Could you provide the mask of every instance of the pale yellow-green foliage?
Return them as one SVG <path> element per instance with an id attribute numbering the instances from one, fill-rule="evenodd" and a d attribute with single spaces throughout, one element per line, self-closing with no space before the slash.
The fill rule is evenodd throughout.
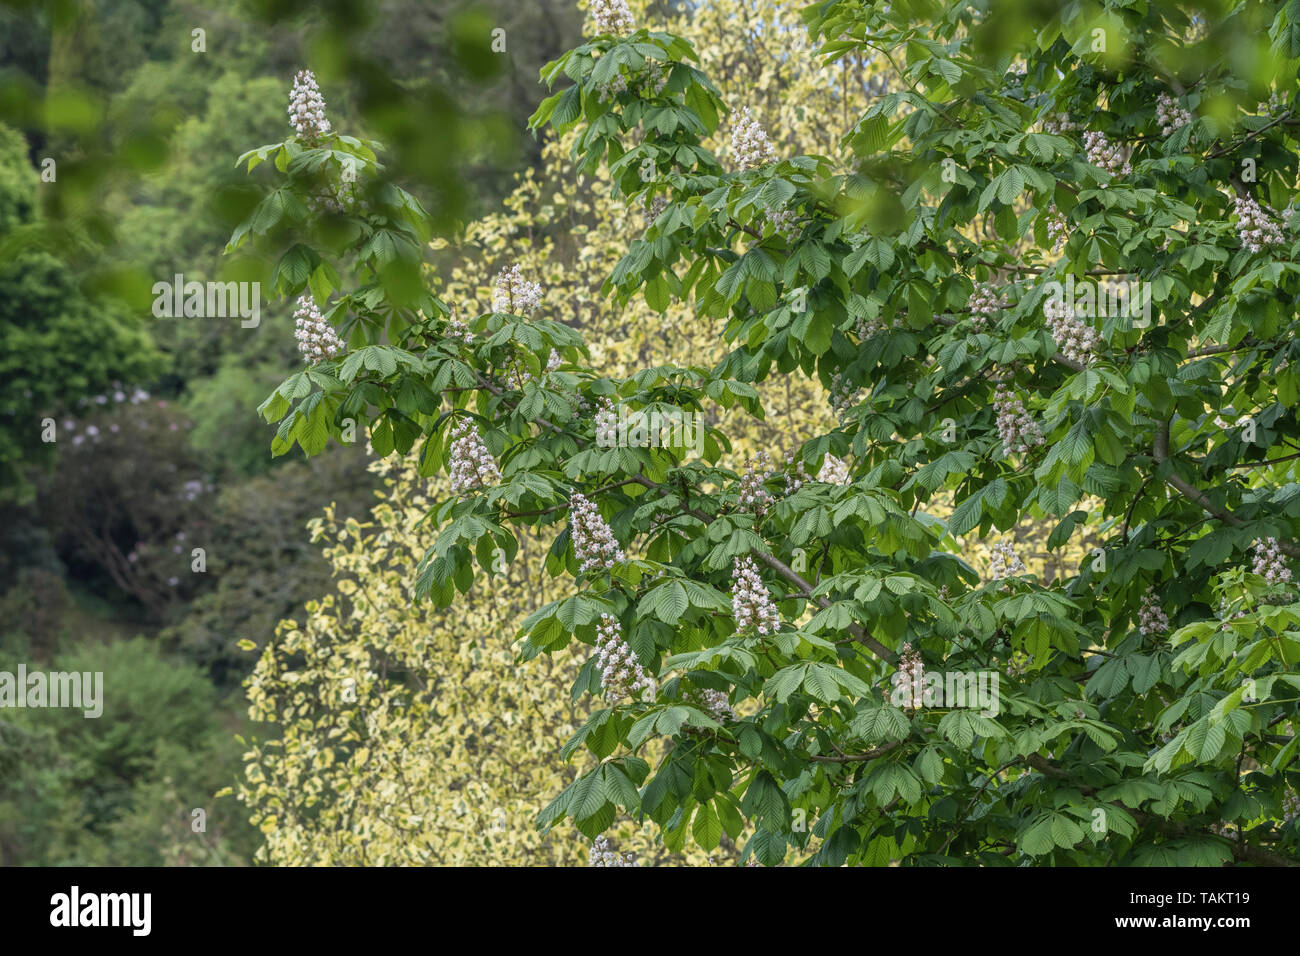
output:
<path id="1" fill-rule="evenodd" d="M 238 791 L 267 837 L 261 857 L 278 864 L 572 864 L 585 862 L 588 843 L 570 829 L 541 837 L 531 819 L 583 768 L 583 756 L 564 762 L 557 751 L 592 703 L 572 704 L 568 690 L 582 660 L 569 652 L 516 665 L 512 645 L 518 620 L 564 587 L 540 572 L 546 542 L 524 539 L 520 553 L 490 588 L 480 582 L 450 613 L 437 614 L 409 597 L 415 569 L 432 535 L 416 527 L 437 492 L 404 462 L 375 463 L 386 473 L 384 498 L 365 523 L 327 511 L 312 527 L 339 579 L 336 592 L 309 606 L 304 628 L 285 621 L 263 653 L 248 687 L 253 718 L 281 724 L 279 739 L 250 745 L 247 776 Z M 503 211 L 474 224 L 456 247 L 440 293 L 467 315 L 487 310 L 492 276 L 514 262 L 547 290 L 543 314 L 583 329 L 597 372 L 617 376 L 660 362 L 707 364 L 723 354 L 717 330 L 696 322 L 689 304 L 675 303 L 664 316 L 652 312 L 638 299 L 621 309 L 601 295 L 600 285 L 643 226 L 641 212 L 610 199 L 607 179 L 579 177 L 567 160 L 569 143 L 550 141 L 545 148 L 545 169 L 523 175 Z M 751 105 L 786 154 L 831 150 L 832 116 L 846 109 L 819 78 L 794 3 L 763 4 L 725 0 L 702 9 L 694 22 L 662 25 L 694 38 L 703 63 L 733 106 Z M 769 426 L 741 428 L 740 457 L 770 440 L 787 449 L 830 422 L 825 398 L 798 376 L 768 389 Z M 650 863 L 669 860 L 650 827 L 621 821 L 612 833 L 616 846 Z M 761 6 L 765 25 L 760 38 L 748 37 L 741 24 L 755 24 Z M 725 122 L 711 146 L 723 152 L 730 129 Z M 689 850 L 685 862 L 705 863 L 704 855 Z M 718 859 L 735 858 L 725 842 Z"/>
<path id="2" fill-rule="evenodd" d="M 584 331 L 595 372 L 617 378 L 655 364 L 712 364 L 729 349 L 716 326 L 698 321 L 691 302 L 673 302 L 664 314 L 654 312 L 638 297 L 623 307 L 601 294 L 601 286 L 633 240 L 645 232 L 642 210 L 610 196 L 611 182 L 603 169 L 593 176 L 580 175 L 568 157 L 576 131 L 563 139 L 548 138 L 543 150 L 544 170 L 523 173 L 504 213 L 473 222 L 460 242 L 435 246 L 455 250 L 439 292 L 467 315 L 487 310 L 492 276 L 507 265 L 514 264 L 545 287 L 545 314 Z M 778 0 L 723 0 L 702 5 L 691 17 L 648 26 L 667 29 L 692 39 L 702 69 L 718 86 L 725 102 L 737 112 L 747 105 L 770 134 L 780 156 L 838 154 L 839 131 L 868 105 L 865 70 L 854 76 L 849 65 L 821 69 L 798 14 L 804 3 Z M 769 383 L 761 390 L 769 421 L 764 426 L 751 424 L 745 412 L 725 426 L 741 454 L 731 456 L 733 465 L 762 446 L 776 457 L 833 424 L 825 393 L 798 372 Z M 726 160 L 732 125 L 727 118 L 704 144 Z M 646 23 L 642 4 L 631 3 L 638 24 Z"/>
<path id="3" fill-rule="evenodd" d="M 584 752 L 564 762 L 558 751 L 594 702 L 571 702 L 569 690 L 583 657 L 570 651 L 517 664 L 512 644 L 519 620 L 568 586 L 541 571 L 547 541 L 524 536 L 518 556 L 489 586 L 483 579 L 448 612 L 439 613 L 410 597 L 416 566 L 433 536 L 418 524 L 446 486 L 417 477 L 411 460 L 376 462 L 386 488 L 368 521 L 341 516 L 331 507 L 311 526 L 339 580 L 334 592 L 309 605 L 305 627 L 286 620 L 265 648 L 248 685 L 252 718 L 279 725 L 278 737 L 250 744 L 246 777 L 236 789 L 266 836 L 260 859 L 279 865 L 584 864 L 589 844 L 571 828 L 542 837 L 532 819 L 592 758 Z M 466 316 L 489 310 L 491 278 L 512 263 L 546 289 L 542 314 L 583 330 L 597 373 L 618 377 L 659 363 L 709 364 L 725 353 L 719 329 L 697 320 L 690 303 L 672 303 L 665 314 L 653 313 L 639 297 L 623 308 L 601 294 L 601 284 L 644 227 L 641 210 L 612 199 L 606 176 L 580 177 L 569 160 L 569 141 L 546 142 L 543 169 L 522 174 L 503 211 L 473 224 L 457 243 L 437 243 L 439 294 Z M 820 70 L 797 14 L 804 1 L 713 0 L 687 19 L 654 25 L 690 37 L 708 74 L 734 110 L 749 106 L 771 135 L 780 155 L 836 153 L 839 132 L 868 105 L 860 66 Z M 823 389 L 796 372 L 762 387 L 768 421 L 726 420 L 723 426 L 736 444 L 730 465 L 764 448 L 775 458 L 833 424 Z M 680 858 L 655 845 L 654 827 L 620 820 L 611 834 L 618 849 L 636 852 L 643 863 L 707 862 L 696 848 Z M 731 125 L 726 119 L 708 145 L 725 157 Z M 725 838 L 717 862 L 735 860 L 735 849 Z M 632 1 L 638 24 L 646 23 L 641 2 Z"/>
<path id="4" fill-rule="evenodd" d="M 282 865 L 362 865 L 481 864 L 570 865 L 585 861 L 589 844 L 572 830 L 541 836 L 532 823 L 538 811 L 571 781 L 580 764 L 561 761 L 558 747 L 586 716 L 589 700 L 572 703 L 569 688 L 581 663 L 569 651 L 518 665 L 510 648 L 518 619 L 555 586 L 540 571 L 543 554 L 537 543 L 528 541 L 491 587 L 478 585 L 448 614 L 409 597 L 416 567 L 431 539 L 419 525 L 432 501 L 429 482 L 416 474 L 413 460 L 388 459 L 370 466 L 383 477 L 384 495 L 366 522 L 339 516 L 332 506 L 310 524 L 338 578 L 334 593 L 308 605 L 305 627 L 286 620 L 262 655 L 248 684 L 251 718 L 281 724 L 280 739 L 251 746 L 239 797 L 254 808 L 254 821 L 267 836 L 258 859 Z M 651 864 L 669 858 L 650 831 L 625 822 L 612 832 L 618 846 Z M 698 851 L 686 861 L 705 862 Z"/>
<path id="5" fill-rule="evenodd" d="M 242 797 L 259 809 L 255 819 L 266 834 L 265 858 L 274 863 L 367 864 L 574 862 L 580 849 L 574 842 L 540 839 L 527 818 L 538 809 L 529 798 L 565 785 L 559 761 L 530 759 L 537 743 L 565 732 L 574 712 L 564 699 L 565 658 L 538 661 L 525 672 L 513 664 L 507 634 L 518 609 L 507 594 L 530 594 L 532 561 L 516 561 L 498 595 L 473 594 L 454 618 L 444 619 L 410 600 L 410 583 L 429 536 L 416 527 L 431 502 L 411 466 L 393 460 L 372 466 L 385 473 L 386 496 L 366 523 L 338 516 L 332 507 L 312 523 L 313 539 L 326 541 L 324 552 L 339 579 L 336 592 L 309 606 L 305 628 L 284 621 L 249 683 L 252 718 L 282 723 L 279 746 L 255 747 Z"/>

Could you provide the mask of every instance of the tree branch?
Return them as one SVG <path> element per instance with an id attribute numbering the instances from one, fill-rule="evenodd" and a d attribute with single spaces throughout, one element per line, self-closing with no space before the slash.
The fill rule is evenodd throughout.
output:
<path id="1" fill-rule="evenodd" d="M 1271 866 L 1300 866 L 1300 860 L 1260 847 L 1240 842 L 1229 841 L 1234 859 Z M 1170 824 L 1165 818 L 1146 813 L 1142 811 L 1125 807 L 1126 812 L 1130 813 L 1140 825 L 1152 827 L 1175 837 L 1208 833 L 1202 828 L 1188 828 Z M 1073 781 L 1072 775 L 1038 754 L 1030 754 L 1025 761 L 1032 768 L 1048 776 L 1062 780 Z M 1096 788 L 1075 784 L 1085 796 L 1096 796 Z"/>
<path id="2" fill-rule="evenodd" d="M 899 740 L 860 754 L 843 754 L 839 756 L 814 755 L 810 758 L 816 762 L 836 763 L 857 762 L 871 760 L 893 750 L 902 745 L 904 741 Z"/>
<path id="3" fill-rule="evenodd" d="M 1214 504 L 1205 493 L 1182 478 L 1174 469 L 1169 453 L 1170 421 L 1166 420 L 1158 426 L 1153 443 L 1153 457 L 1158 467 L 1168 462 L 1170 466 L 1169 474 L 1163 479 L 1168 485 L 1178 491 L 1209 514 L 1231 527 L 1240 527 L 1244 525 L 1243 521 L 1224 508 Z M 1279 541 L 1279 548 L 1292 557 L 1300 557 L 1300 547 L 1286 541 Z"/>
<path id="4" fill-rule="evenodd" d="M 752 548 L 751 555 L 775 571 L 789 582 L 800 588 L 804 594 L 811 594 L 814 589 L 813 585 L 773 555 Z M 850 623 L 848 629 L 856 641 L 870 649 L 877 657 L 892 664 L 897 662 L 898 656 L 895 652 L 875 639 L 856 623 Z M 630 479 L 652 490 L 663 490 L 667 487 L 639 474 Z M 707 524 L 713 523 L 714 517 L 694 508 L 688 508 L 684 512 Z M 810 598 L 813 602 L 823 609 L 831 607 L 832 602 L 824 596 Z"/>

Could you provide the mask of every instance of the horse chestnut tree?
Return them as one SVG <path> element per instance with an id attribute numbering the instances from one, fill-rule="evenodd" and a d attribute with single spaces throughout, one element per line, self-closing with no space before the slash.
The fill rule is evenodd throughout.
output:
<path id="1" fill-rule="evenodd" d="M 434 540 L 412 584 L 415 597 L 448 607 L 528 532 L 552 536 L 545 572 L 572 582 L 566 595 L 529 615 L 519 636 L 524 660 L 579 642 L 592 652 L 572 691 L 603 702 L 565 746 L 595 760 L 540 816 L 543 829 L 571 823 L 596 843 L 620 814 L 656 821 L 668 848 L 743 838 L 747 863 L 1124 865 L 1300 862 L 1295 734 L 1300 696 L 1300 606 L 1287 563 L 1300 557 L 1298 239 L 1294 216 L 1300 14 L 1281 0 L 1217 3 L 1205 22 L 1167 1 L 1055 4 L 1002 15 L 988 0 L 824 0 L 804 15 L 828 65 L 887 61 L 895 82 L 845 128 L 837 156 L 787 155 L 755 104 L 724 103 L 683 37 L 636 26 L 620 3 L 599 6 L 604 31 L 547 66 L 534 128 L 579 129 L 574 153 L 588 171 L 604 163 L 629 209 L 657 209 L 604 286 L 617 300 L 688 301 L 728 348 L 716 365 L 656 366 L 616 380 L 583 369 L 586 347 L 572 317 L 516 308 L 511 294 L 465 324 L 429 289 L 420 265 L 428 220 L 416 200 L 383 177 L 378 145 L 341 134 L 313 113 L 312 129 L 246 155 L 250 165 L 273 160 L 277 183 L 232 240 L 279 251 L 271 283 L 284 296 L 309 295 L 346 347 L 287 379 L 260 409 L 280 425 L 272 450 L 318 452 L 352 422 L 365 423 L 376 454 L 416 454 L 426 476 L 459 465 L 455 443 L 475 434 L 476 478 L 428 513 Z M 805 436 L 783 469 L 728 467 L 725 415 L 764 415 L 757 384 L 803 375 L 844 396 L 834 429 Z M 1002 575 L 983 581 L 964 555 L 977 539 L 999 540 L 1026 517 L 1051 524 L 1050 549 L 1090 530 L 1103 542 L 1069 575 L 1045 581 L 1006 559 Z M 597 442 L 614 409 L 690 412 L 706 430 L 701 458 L 681 443 Z M 358 200 L 310 218 L 305 200 L 343 179 Z M 723 123 L 734 131 L 728 156 L 701 145 Z M 613 644 L 630 683 L 608 695 Z M 955 505 L 945 520 L 925 507 L 945 499 Z"/>

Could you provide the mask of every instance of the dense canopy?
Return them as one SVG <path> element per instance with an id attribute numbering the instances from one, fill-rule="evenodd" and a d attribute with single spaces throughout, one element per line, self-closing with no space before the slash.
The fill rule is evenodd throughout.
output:
<path id="1" fill-rule="evenodd" d="M 275 184 L 231 240 L 277 251 L 272 283 L 283 296 L 312 298 L 322 317 L 302 334 L 309 367 L 286 380 L 260 409 L 280 426 L 274 450 L 315 452 L 363 427 L 376 454 L 412 456 L 437 490 L 422 527 L 429 548 L 407 583 L 417 598 L 454 610 L 478 579 L 514 561 L 558 581 L 558 593 L 522 622 L 519 659 L 582 657 L 571 694 L 592 704 L 561 753 L 584 754 L 581 770 L 538 817 L 542 830 L 572 825 L 595 842 L 622 817 L 654 822 L 668 850 L 738 841 L 742 859 L 763 864 L 1192 864 L 1297 862 L 1300 611 L 1288 561 L 1298 556 L 1300 439 L 1293 358 L 1300 222 L 1293 214 L 1300 18 L 1293 3 L 1221 3 L 1194 17 L 1168 2 L 1045 5 L 829 0 L 804 12 L 830 92 L 867 73 L 889 79 L 841 123 L 824 156 L 795 152 L 762 103 L 721 95 L 684 36 L 638 25 L 621 1 L 593 2 L 593 36 L 542 70 L 550 88 L 532 123 L 566 136 L 576 164 L 645 221 L 601 289 L 608 300 L 678 310 L 727 349 L 715 363 L 689 355 L 621 373 L 594 371 L 582 316 L 551 307 L 535 275 L 502 268 L 486 312 L 454 308 L 421 270 L 428 219 L 411 195 L 385 179 L 382 147 L 315 124 L 244 158 L 275 165 Z M 832 394 L 834 419 L 800 421 L 791 446 L 735 461 L 732 444 L 786 381 L 818 384 Z M 1097 543 L 1054 576 L 1029 571 L 1013 531 L 1026 519 L 1048 525 L 1050 551 Z M 334 724 L 327 762 L 364 762 L 389 728 L 376 716 Z M 338 680 L 373 680 L 365 628 L 343 632 Z M 664 443 L 645 440 L 654 420 L 703 428 L 699 454 L 681 426 Z M 341 335 L 337 357 L 322 357 L 323 325 Z M 329 724 L 330 700 L 313 698 L 306 712 Z M 618 861 L 601 841 L 592 862 Z M 738 17 L 717 29 L 758 30 Z"/>

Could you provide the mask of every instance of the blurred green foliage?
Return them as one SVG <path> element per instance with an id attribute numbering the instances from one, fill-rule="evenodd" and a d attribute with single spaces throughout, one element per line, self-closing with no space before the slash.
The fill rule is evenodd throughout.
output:
<path id="1" fill-rule="evenodd" d="M 308 543 L 306 521 L 332 500 L 345 515 L 368 507 L 374 486 L 361 452 L 345 449 L 312 462 L 270 458 L 270 429 L 251 411 L 268 387 L 302 364 L 293 339 L 292 303 L 274 300 L 265 286 L 257 328 L 226 319 L 153 318 L 151 285 L 178 275 L 201 282 L 247 278 L 247 264 L 221 254 L 233 224 L 244 218 L 259 192 L 231 159 L 248 145 L 283 138 L 291 78 L 299 68 L 316 71 L 332 117 L 387 144 L 390 178 L 413 190 L 444 234 L 499 203 L 521 168 L 537 161 L 541 145 L 521 132 L 535 104 L 538 68 L 579 37 L 582 12 L 569 0 L 274 2 L 253 0 L 0 0 L 0 610 L 0 667 L 50 665 L 56 655 L 99 654 L 110 678 L 136 665 L 165 684 L 180 674 L 196 688 L 185 729 L 160 733 L 147 710 L 66 726 L 0 720 L 0 863 L 239 863 L 250 846 L 232 822 L 212 823 L 210 795 L 238 772 L 226 698 L 252 663 L 239 640 L 260 640 L 327 586 L 329 567 Z M 207 805 L 211 840 L 190 837 L 188 811 Z M 95 787 L 100 755 L 121 771 L 123 779 Z M 190 572 L 190 544 L 206 547 L 208 572 Z M 151 398 L 137 407 L 111 398 L 139 388 Z M 192 480 L 206 488 L 198 502 L 176 500 Z M 40 440 L 45 418 L 54 419 L 56 442 Z M 504 30 L 505 51 L 492 49 L 496 29 Z"/>
<path id="2" fill-rule="evenodd" d="M 23 248 L 15 239 L 39 223 L 35 200 L 36 174 L 27 163 L 21 136 L 0 125 L 0 448 L 0 495 L 29 493 L 21 466 L 24 461 L 49 462 L 54 445 L 47 418 L 75 400 L 118 379 L 148 377 L 156 365 L 154 348 L 139 320 L 111 302 L 94 301 L 83 292 L 70 268 L 46 250 Z"/>
<path id="3" fill-rule="evenodd" d="M 195 861 L 235 862 L 247 856 L 253 835 L 230 802 L 213 800 L 240 748 L 217 710 L 217 696 L 200 669 L 167 659 L 154 641 L 137 638 L 110 643 L 86 642 L 52 659 L 50 670 L 103 673 L 103 699 L 112 702 L 98 719 L 86 718 L 80 710 L 58 708 L 6 710 L 0 724 L 0 865 L 159 865 L 183 854 Z M 197 807 L 206 811 L 206 832 L 193 832 L 191 811 Z"/>

